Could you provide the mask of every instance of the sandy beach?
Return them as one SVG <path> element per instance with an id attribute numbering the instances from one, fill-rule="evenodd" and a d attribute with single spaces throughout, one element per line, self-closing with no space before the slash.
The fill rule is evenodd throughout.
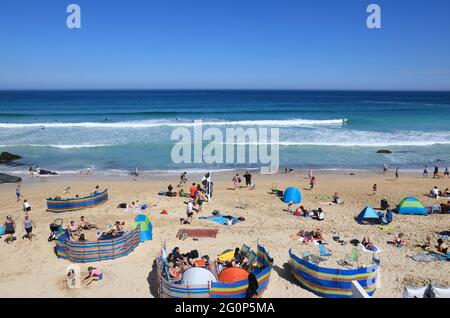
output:
<path id="1" fill-rule="evenodd" d="M 431 282 L 446 286 L 450 286 L 449 262 L 417 263 L 408 256 L 421 252 L 415 245 L 424 243 L 427 236 L 432 236 L 434 244 L 438 232 L 450 230 L 449 214 L 435 214 L 428 216 L 406 216 L 394 214 L 394 230 L 386 231 L 375 225 L 360 225 L 353 218 L 366 206 L 379 207 L 380 198 L 386 196 L 392 207 L 406 196 L 417 196 L 426 206 L 438 202 L 445 203 L 446 199 L 437 200 L 424 196 L 435 185 L 442 189 L 449 187 L 449 179 L 425 179 L 416 174 L 402 175 L 396 182 L 392 175 L 384 176 L 379 172 L 352 171 L 328 171 L 316 172 L 317 186 L 311 191 L 303 188 L 308 188 L 307 171 L 296 171 L 289 174 L 280 174 L 272 176 L 262 176 L 253 171 L 253 179 L 256 184 L 256 190 L 241 189 L 231 190 L 233 172 L 223 172 L 214 176 L 214 196 L 212 201 L 204 204 L 201 215 L 209 215 L 214 210 L 246 219 L 234 226 L 225 226 L 195 218 L 191 225 L 180 225 L 179 219 L 185 216 L 185 198 L 157 196 L 158 192 L 170 183 L 175 186 L 178 182 L 178 176 L 153 179 L 149 177 L 134 180 L 130 177 L 112 178 L 94 176 L 86 177 L 72 177 L 32 178 L 26 175 L 21 185 L 23 197 L 31 203 L 32 209 L 30 215 L 36 225 L 33 242 L 22 239 L 23 201 L 17 202 L 15 196 L 15 184 L 0 184 L 0 215 L 2 222 L 7 215 L 12 215 L 18 224 L 17 239 L 13 244 L 0 243 L 3 256 L 0 261 L 0 297 L 156 297 L 156 274 L 152 266 L 162 244 L 166 243 L 168 248 L 179 246 L 184 253 L 196 248 L 201 255 L 208 255 L 213 258 L 225 249 L 240 246 L 244 243 L 255 248 L 258 241 L 264 245 L 275 261 L 269 286 L 263 297 L 317 297 L 297 284 L 288 270 L 288 252 L 290 248 L 298 254 L 305 251 L 315 251 L 316 247 L 305 245 L 289 235 L 302 230 L 321 229 L 334 257 L 327 261 L 331 265 L 351 251 L 351 244 L 341 246 L 332 240 L 332 230 L 347 242 L 355 238 L 361 240 L 367 235 L 381 250 L 381 284 L 374 297 L 401 297 L 404 286 L 424 285 Z M 149 217 L 153 225 L 153 240 L 141 244 L 128 256 L 114 260 L 80 265 L 83 275 L 90 264 L 103 270 L 105 279 L 83 288 L 70 290 L 65 287 L 65 269 L 71 263 L 57 258 L 53 251 L 55 243 L 46 241 L 50 233 L 49 225 L 55 218 L 63 218 L 65 227 L 72 220 L 78 222 L 81 215 L 101 228 L 117 220 L 124 220 L 126 230 L 131 227 L 135 214 L 117 208 L 118 203 L 136 201 L 151 205 Z M 57 214 L 47 212 L 45 199 L 50 196 L 60 195 L 67 186 L 71 186 L 71 194 L 89 194 L 97 184 L 109 188 L 109 200 L 104 205 L 79 212 L 68 212 Z M 303 198 L 302 205 L 309 209 L 321 207 L 325 210 L 325 221 L 321 222 L 315 220 L 292 216 L 283 210 L 287 205 L 269 191 L 274 183 L 281 189 L 292 185 L 302 190 Z M 207 238 L 179 240 L 176 235 L 180 228 L 219 228 L 217 238 Z M 320 205 L 320 196 L 327 195 L 331 197 L 337 191 L 345 204 L 328 206 Z M 405 232 L 407 243 L 400 249 L 386 243 L 397 232 Z M 188 184 L 201 180 L 190 174 Z M 375 182 L 378 186 L 378 193 L 373 195 L 372 186 Z M 87 237 L 95 237 L 96 230 L 92 230 Z M 169 211 L 168 215 L 159 214 L 163 209 Z M 361 262 L 366 261 L 367 257 L 363 255 Z"/>

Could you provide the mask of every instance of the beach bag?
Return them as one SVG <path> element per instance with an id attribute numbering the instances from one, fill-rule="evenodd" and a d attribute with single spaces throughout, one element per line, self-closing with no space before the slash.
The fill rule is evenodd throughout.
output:
<path id="1" fill-rule="evenodd" d="M 212 215 L 213 215 L 215 216 L 220 215 L 220 211 L 216 210 L 215 209 L 212 213 Z"/>
<path id="2" fill-rule="evenodd" d="M 245 221 L 245 218 L 243 217 L 238 217 L 238 220 L 241 221 Z"/>
<path id="3" fill-rule="evenodd" d="M 118 208 L 122 208 L 123 209 L 127 208 L 127 204 L 125 203 L 121 203 L 116 207 Z"/>

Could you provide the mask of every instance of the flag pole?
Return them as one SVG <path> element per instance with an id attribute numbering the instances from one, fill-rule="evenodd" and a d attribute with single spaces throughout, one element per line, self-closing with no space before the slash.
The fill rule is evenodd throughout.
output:
<path id="1" fill-rule="evenodd" d="M 211 179 L 212 175 L 210 170 L 209 175 L 208 190 L 208 201 L 211 201 Z"/>

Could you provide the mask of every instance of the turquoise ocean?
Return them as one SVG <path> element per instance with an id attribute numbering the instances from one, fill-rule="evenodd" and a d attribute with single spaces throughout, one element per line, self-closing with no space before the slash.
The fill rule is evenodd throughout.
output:
<path id="1" fill-rule="evenodd" d="M 220 170 L 259 166 L 246 164 L 176 164 L 172 162 L 170 154 L 175 141 L 171 140 L 171 133 L 175 128 L 182 127 L 193 130 L 195 120 L 202 119 L 204 128 L 216 127 L 224 131 L 228 127 L 280 128 L 280 166 L 288 165 L 295 169 L 379 169 L 385 163 L 405 169 L 420 169 L 425 165 L 433 165 L 437 162 L 443 166 L 450 161 L 450 92 L 285 91 L 241 90 L 152 90 L 147 91 L 0 91 L 0 152 L 6 151 L 22 155 L 22 159 L 12 166 L 1 166 L 1 170 L 7 172 L 24 172 L 28 166 L 38 165 L 42 168 L 62 172 L 75 172 L 88 167 L 107 174 L 126 173 L 137 165 L 141 171 Z M 390 149 L 392 154 L 376 154 L 378 149 Z"/>

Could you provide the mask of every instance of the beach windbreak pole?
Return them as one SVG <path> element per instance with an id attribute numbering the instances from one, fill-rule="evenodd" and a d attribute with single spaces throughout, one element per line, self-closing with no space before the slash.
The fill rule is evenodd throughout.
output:
<path id="1" fill-rule="evenodd" d="M 202 183 L 204 184 L 208 199 L 208 201 L 211 201 L 211 192 L 212 194 L 211 187 L 211 172 L 206 173 L 202 179 Z"/>

